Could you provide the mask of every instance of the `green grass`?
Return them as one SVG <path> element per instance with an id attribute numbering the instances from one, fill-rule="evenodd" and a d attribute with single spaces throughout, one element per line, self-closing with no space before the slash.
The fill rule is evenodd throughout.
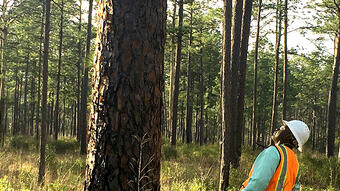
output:
<path id="1" fill-rule="evenodd" d="M 0 148 L 0 191 L 32 191 L 41 190 L 62 191 L 83 190 L 85 160 L 85 156 L 79 156 L 79 145 L 76 140 L 69 138 L 63 138 L 57 141 L 49 140 L 46 151 L 46 182 L 44 187 L 40 188 L 37 183 L 39 152 L 38 148 L 39 142 L 33 138 L 20 136 L 8 139 L 4 148 Z M 219 146 L 210 144 L 201 146 L 194 144 L 178 144 L 176 147 L 170 146 L 169 142 L 163 140 L 161 166 L 161 191 L 207 191 L 218 190 L 219 176 Z M 340 162 L 335 159 L 328 159 L 324 155 L 305 149 L 303 154 L 298 155 L 301 168 L 301 178 L 302 190 L 310 191 L 317 190 L 340 190 Z M 231 185 L 229 190 L 239 190 L 239 186 L 247 177 L 252 164 L 260 150 L 254 151 L 246 147 L 243 150 L 239 169 L 231 169 L 230 182 Z"/>

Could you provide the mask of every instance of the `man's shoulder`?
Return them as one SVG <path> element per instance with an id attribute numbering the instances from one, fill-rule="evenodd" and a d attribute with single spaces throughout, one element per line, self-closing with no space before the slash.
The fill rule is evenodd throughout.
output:
<path id="1" fill-rule="evenodd" d="M 277 148 L 275 147 L 277 146 L 271 146 L 267 148 L 262 152 L 267 155 L 271 155 L 275 157 L 280 157 L 280 154 Z"/>

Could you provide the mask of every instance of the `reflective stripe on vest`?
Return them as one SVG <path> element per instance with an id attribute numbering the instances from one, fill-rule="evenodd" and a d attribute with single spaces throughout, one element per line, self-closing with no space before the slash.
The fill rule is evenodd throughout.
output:
<path id="1" fill-rule="evenodd" d="M 283 189 L 283 185 L 286 178 L 287 170 L 287 161 L 288 157 L 287 156 L 287 152 L 284 146 L 280 145 L 279 144 L 279 148 L 280 148 L 282 152 L 284 157 L 283 158 L 283 163 L 280 174 L 279 179 L 277 182 L 276 188 L 275 191 L 281 191 Z"/>

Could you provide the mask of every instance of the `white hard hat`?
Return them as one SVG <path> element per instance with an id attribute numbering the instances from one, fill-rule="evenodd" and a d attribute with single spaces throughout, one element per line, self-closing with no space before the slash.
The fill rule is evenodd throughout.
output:
<path id="1" fill-rule="evenodd" d="M 284 124 L 286 124 L 289 128 L 296 139 L 298 143 L 298 149 L 301 153 L 302 151 L 302 147 L 307 141 L 309 137 L 310 133 L 308 126 L 303 122 L 299 120 L 297 120 L 287 121 L 283 120 Z"/>

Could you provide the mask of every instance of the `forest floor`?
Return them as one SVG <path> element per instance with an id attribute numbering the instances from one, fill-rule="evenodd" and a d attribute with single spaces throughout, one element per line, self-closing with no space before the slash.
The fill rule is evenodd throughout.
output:
<path id="1" fill-rule="evenodd" d="M 37 183 L 38 168 L 39 158 L 38 141 L 29 137 L 13 137 L 7 139 L 5 147 L 0 149 L 0 191 L 10 191 L 19 190 L 23 191 L 38 190 L 66 191 L 75 190 L 83 190 L 84 170 L 86 157 L 79 155 L 79 145 L 76 140 L 64 138 L 56 142 L 51 140 L 48 144 L 46 152 L 46 182 L 44 187 L 40 188 Z M 179 144 L 175 147 L 171 147 L 167 141 L 163 141 L 162 148 L 161 191 L 199 191 L 218 190 L 219 172 L 219 145 L 209 145 L 199 146 L 195 144 Z M 301 167 L 301 178 L 302 190 L 340 190 L 340 162 L 335 159 L 328 159 L 321 154 L 305 149 L 304 153 L 298 155 Z M 231 190 L 237 190 L 248 174 L 252 164 L 260 150 L 253 151 L 245 147 L 243 150 L 239 168 L 231 170 L 230 180 L 231 186 Z"/>

